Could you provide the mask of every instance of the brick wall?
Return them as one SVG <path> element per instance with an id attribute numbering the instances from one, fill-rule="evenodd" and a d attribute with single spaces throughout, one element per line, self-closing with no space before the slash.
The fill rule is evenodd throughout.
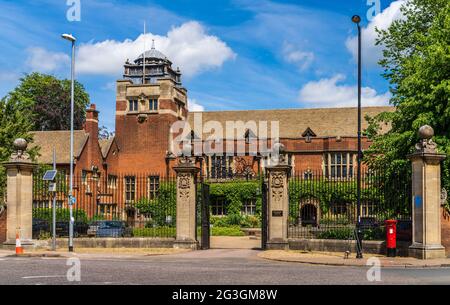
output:
<path id="1" fill-rule="evenodd" d="M 447 254 L 450 254 L 450 214 L 446 211 L 443 209 L 442 208 L 442 212 L 441 225 L 442 229 L 441 233 L 442 237 L 442 243 L 444 247 L 446 247 Z"/>
<path id="2" fill-rule="evenodd" d="M 0 244 L 6 241 L 6 237 L 7 221 L 7 214 L 6 209 L 0 216 Z"/>

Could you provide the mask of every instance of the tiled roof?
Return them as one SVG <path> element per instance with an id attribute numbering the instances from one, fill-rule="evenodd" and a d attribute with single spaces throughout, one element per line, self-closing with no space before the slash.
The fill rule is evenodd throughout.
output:
<path id="1" fill-rule="evenodd" d="M 99 144 L 101 149 L 103 158 L 106 158 L 113 142 L 114 141 L 114 137 L 111 137 L 107 139 L 101 139 L 99 140 Z"/>
<path id="2" fill-rule="evenodd" d="M 70 164 L 70 131 L 38 131 L 32 132 L 33 136 L 33 142 L 30 147 L 40 146 L 39 155 L 37 159 L 38 163 L 51 164 L 53 161 L 53 149 L 55 146 L 56 152 L 56 158 L 57 164 Z M 76 130 L 74 133 L 74 156 L 75 158 L 79 157 L 88 139 L 89 135 L 83 130 Z"/>
<path id="3" fill-rule="evenodd" d="M 270 131 L 271 121 L 279 121 L 279 132 L 281 138 L 300 138 L 309 127 L 318 137 L 357 136 L 357 108 L 318 108 L 316 109 L 296 109 L 274 110 L 259 110 L 202 112 L 203 128 L 207 121 L 218 121 L 225 128 L 227 121 L 242 121 L 245 123 L 251 121 L 255 121 L 258 127 L 259 121 L 267 121 L 269 136 L 270 138 Z M 363 117 L 363 129 L 367 128 L 368 124 L 364 118 L 366 115 L 373 116 L 383 112 L 391 112 L 396 109 L 393 107 L 386 106 L 384 107 L 366 107 L 362 109 Z M 190 112 L 188 116 L 188 121 L 193 129 L 194 115 L 200 112 Z M 387 131 L 390 126 L 382 126 L 382 131 Z"/>

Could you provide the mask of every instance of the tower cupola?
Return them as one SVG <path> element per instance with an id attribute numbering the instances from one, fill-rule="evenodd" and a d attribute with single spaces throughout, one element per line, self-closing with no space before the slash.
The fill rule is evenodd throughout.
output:
<path id="1" fill-rule="evenodd" d="M 124 66 L 124 79 L 132 81 L 133 84 L 156 84 L 159 79 L 170 79 L 174 81 L 176 85 L 180 87 L 182 86 L 181 79 L 181 73 L 179 69 L 174 70 L 172 67 L 172 62 L 161 52 L 155 48 L 155 42 L 153 41 L 151 49 L 143 53 L 132 63 L 128 60 L 126 62 Z"/>

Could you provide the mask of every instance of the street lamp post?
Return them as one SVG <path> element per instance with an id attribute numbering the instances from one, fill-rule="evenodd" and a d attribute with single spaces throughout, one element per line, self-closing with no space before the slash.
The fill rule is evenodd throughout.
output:
<path id="1" fill-rule="evenodd" d="M 74 148 L 74 90 L 75 68 L 75 46 L 76 38 L 70 34 L 63 34 L 62 38 L 71 42 L 72 46 L 71 75 L 71 102 L 70 135 L 70 178 L 69 201 L 70 216 L 69 227 L 69 252 L 73 252 L 73 234 L 74 228 L 73 208 L 73 204 L 75 204 L 75 199 L 73 196 L 73 186 Z"/>
<path id="2" fill-rule="evenodd" d="M 361 117 L 362 113 L 361 106 L 362 75 L 361 68 L 362 64 L 361 47 L 361 26 L 360 28 L 361 17 L 357 15 L 352 16 L 352 21 L 357 25 L 358 33 L 358 140 L 357 173 L 357 258 L 363 258 L 362 251 L 362 242 L 361 219 L 361 174 L 362 152 L 362 143 L 361 139 L 362 133 L 361 131 L 362 127 L 362 122 Z"/>

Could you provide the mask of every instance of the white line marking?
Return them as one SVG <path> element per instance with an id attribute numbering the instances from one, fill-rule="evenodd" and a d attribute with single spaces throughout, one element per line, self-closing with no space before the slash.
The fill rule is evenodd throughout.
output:
<path id="1" fill-rule="evenodd" d="M 22 279 L 34 279 L 49 278 L 53 278 L 66 277 L 62 275 L 49 275 L 47 276 L 30 276 L 22 277 Z"/>

